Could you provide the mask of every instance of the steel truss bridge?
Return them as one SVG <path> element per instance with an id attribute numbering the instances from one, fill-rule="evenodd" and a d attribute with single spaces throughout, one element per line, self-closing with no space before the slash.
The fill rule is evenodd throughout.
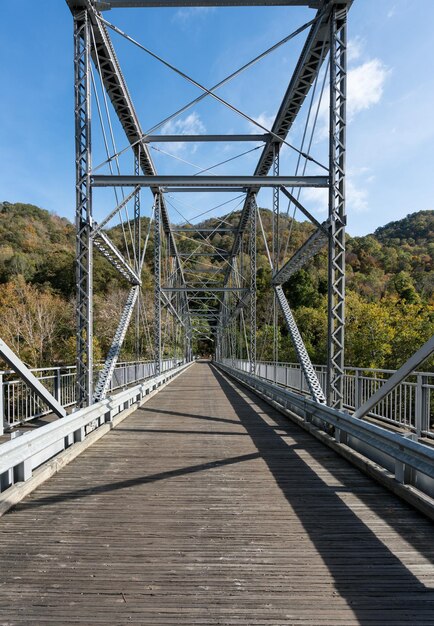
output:
<path id="1" fill-rule="evenodd" d="M 434 350 L 432 338 L 395 372 L 370 372 L 345 367 L 345 186 L 347 75 L 347 20 L 352 0 L 67 0 L 74 27 L 76 210 L 77 359 L 75 368 L 33 372 L 0 339 L 0 354 L 20 379 L 0 381 L 0 412 L 11 427 L 49 412 L 59 417 L 38 428 L 3 436 L 0 448 L 0 515 L 15 506 L 2 520 L 1 623 L 184 624 L 432 624 L 434 613 L 432 523 L 434 516 L 434 428 L 432 418 L 432 374 L 417 371 Z M 117 8 L 255 6 L 310 7 L 312 19 L 213 86 L 208 88 L 115 25 Z M 110 33 L 126 41 L 198 89 L 198 96 L 148 130 L 140 124 Z M 221 96 L 218 89 L 295 37 L 306 38 L 273 123 L 266 127 Z M 284 284 L 324 248 L 328 251 L 328 358 L 324 366 L 313 365 L 285 294 Z M 190 175 L 158 173 L 152 156 L 166 145 L 206 143 L 234 145 L 251 143 L 260 155 L 252 174 L 214 174 L 223 162 Z M 102 255 L 129 288 L 105 362 L 94 365 L 93 280 L 95 255 Z M 255 134 L 170 134 L 171 123 L 204 99 L 212 100 L 255 128 Z M 209 226 L 169 218 L 174 194 L 237 193 L 230 215 Z M 257 248 L 262 236 L 270 269 L 270 318 L 273 329 L 273 362 L 263 362 L 257 343 Z M 284 229 L 283 199 L 312 223 L 312 235 L 291 255 Z M 312 156 L 312 145 L 323 96 L 328 102 L 328 154 L 326 160 Z M 320 223 L 303 203 L 302 189 L 324 189 L 328 195 L 328 218 Z M 279 363 L 277 325 L 283 318 L 299 362 L 292 364 Z M 257 194 L 268 187 L 272 196 L 272 242 L 266 240 Z M 122 345 L 133 328 L 137 361 L 121 364 Z M 213 346 L 213 362 L 197 361 L 193 351 L 199 339 Z M 153 302 L 151 312 L 143 290 L 152 251 Z M 290 133 L 301 118 L 304 124 L 303 140 L 296 147 Z M 297 157 L 295 171 L 285 172 L 284 149 Z M 229 251 L 213 244 L 216 233 L 232 238 Z M 115 128 L 122 129 L 126 145 L 116 146 Z M 153 359 L 142 360 L 143 335 Z M 92 162 L 102 145 L 106 153 L 102 163 Z"/>

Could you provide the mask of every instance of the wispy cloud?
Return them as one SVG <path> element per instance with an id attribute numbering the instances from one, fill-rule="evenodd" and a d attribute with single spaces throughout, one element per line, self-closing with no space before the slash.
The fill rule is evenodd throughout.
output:
<path id="1" fill-rule="evenodd" d="M 347 122 L 350 123 L 360 112 L 368 109 L 381 101 L 383 95 L 385 82 L 390 71 L 379 58 L 375 58 L 358 65 L 349 70 L 347 76 Z M 328 138 L 329 109 L 329 103 L 327 97 L 323 97 L 320 105 L 319 116 L 319 124 L 316 136 L 318 142 Z M 316 102 L 314 109 L 318 106 Z"/>
<path id="2" fill-rule="evenodd" d="M 270 115 L 265 112 L 263 112 L 254 118 L 261 126 L 268 130 L 271 130 L 274 120 L 275 119 L 273 115 Z M 253 132 L 257 134 L 261 134 L 261 132 L 265 132 L 258 126 L 250 122 L 249 121 L 249 125 Z"/>
<path id="3" fill-rule="evenodd" d="M 395 4 L 388 10 L 387 14 L 387 18 L 390 19 L 395 16 L 395 15 L 397 12 L 397 5 Z"/>
<path id="4" fill-rule="evenodd" d="M 378 59 L 372 59 L 352 69 L 348 72 L 348 120 L 351 121 L 355 115 L 361 111 L 368 109 L 373 105 L 379 103 L 383 95 L 384 85 L 389 71 L 383 63 Z"/>
<path id="5" fill-rule="evenodd" d="M 206 129 L 200 117 L 196 112 L 192 112 L 186 117 L 175 120 L 172 120 L 163 126 L 162 130 L 162 134 L 179 134 L 183 135 L 204 133 Z"/>
<path id="6" fill-rule="evenodd" d="M 347 48 L 347 59 L 350 64 L 353 61 L 357 60 L 361 57 L 365 43 L 361 37 L 356 37 L 349 40 Z"/>
<path id="7" fill-rule="evenodd" d="M 189 8 L 184 8 L 180 9 L 175 13 L 174 20 L 180 22 L 184 24 L 189 21 L 193 19 L 201 18 L 215 11 L 215 7 L 193 7 Z"/>
<path id="8" fill-rule="evenodd" d="M 192 112 L 186 117 L 170 121 L 163 126 L 160 132 L 165 135 L 173 134 L 178 135 L 194 135 L 206 133 L 206 128 L 200 117 L 196 112 Z M 174 154 L 177 154 L 183 151 L 187 144 L 182 142 L 170 144 L 170 150 L 165 150 Z M 194 153 L 197 149 L 197 144 L 189 144 L 190 148 L 190 153 Z"/>
<path id="9" fill-rule="evenodd" d="M 366 187 L 366 179 L 364 179 L 363 187 L 359 186 L 357 179 L 357 174 L 349 172 L 346 178 L 346 210 L 349 214 L 354 213 L 365 213 L 369 211 L 369 191 Z M 320 188 L 307 188 L 303 190 L 302 202 L 315 214 L 325 215 L 328 211 L 328 190 Z M 372 183 L 372 176 L 370 181 Z"/>
<path id="10" fill-rule="evenodd" d="M 351 176 L 347 176 L 346 187 L 346 195 L 347 205 L 346 209 L 348 213 L 365 213 L 369 211 L 369 195 L 365 185 L 363 188 L 358 186 Z"/>

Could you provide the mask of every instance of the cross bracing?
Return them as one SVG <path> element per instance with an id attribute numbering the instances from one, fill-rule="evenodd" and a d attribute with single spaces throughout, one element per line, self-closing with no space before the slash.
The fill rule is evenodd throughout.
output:
<path id="1" fill-rule="evenodd" d="M 256 313 L 256 264 L 258 225 L 265 237 L 257 196 L 262 189 L 270 188 L 273 194 L 273 242 L 265 243 L 272 276 L 269 287 L 282 285 L 325 245 L 329 247 L 329 361 L 328 402 L 340 406 L 340 386 L 344 349 L 343 264 L 344 252 L 346 47 L 345 38 L 346 16 L 352 1 L 335 1 L 194 2 L 93 2 L 89 0 L 66 0 L 74 16 L 76 56 L 76 121 L 80 141 L 77 145 L 77 214 L 80 224 L 77 246 L 77 304 L 79 393 L 81 405 L 92 399 L 92 251 L 101 252 L 138 293 L 133 302 L 137 314 L 133 317 L 128 299 L 118 331 L 120 347 L 131 319 L 137 328 L 145 317 L 147 337 L 154 336 L 152 347 L 158 375 L 164 353 L 170 343 L 181 344 L 185 359 L 190 357 L 198 323 L 207 325 L 202 333 L 214 341 L 216 356 L 248 355 L 251 373 L 255 374 L 257 324 Z M 181 6 L 253 6 L 257 5 L 305 6 L 315 10 L 312 19 L 210 88 L 194 78 L 194 72 L 181 69 L 115 25 L 116 9 Z M 145 132 L 136 111 L 109 32 L 114 33 L 200 91 L 200 95 Z M 265 125 L 217 93 L 218 89 L 295 37 L 306 38 L 273 122 Z M 256 128 L 254 132 L 194 133 L 184 135 L 163 131 L 168 123 L 207 98 Z M 288 242 L 279 235 L 280 195 L 307 218 L 317 229 L 299 250 L 287 259 Z M 228 145 L 242 142 L 257 144 L 253 148 L 213 164 L 196 163 L 162 147 L 181 143 L 185 146 L 204 144 Z M 328 76 L 330 99 L 330 147 L 328 164 L 312 155 L 312 140 L 318 116 L 320 93 L 323 97 Z M 139 294 L 146 249 L 150 235 L 154 243 L 153 262 L 154 302 L 151 319 Z M 329 193 L 329 219 L 321 224 L 300 201 L 300 191 L 311 188 L 326 189 Z M 203 193 L 239 194 L 215 206 L 228 206 L 230 213 L 213 227 L 194 222 L 215 209 L 202 210 Z M 106 159 L 93 167 L 90 134 L 92 97 L 95 102 L 104 137 Z M 193 174 L 157 173 L 152 152 L 196 170 Z M 97 223 L 93 217 L 94 193 L 113 191 L 116 202 Z M 258 151 L 259 158 L 251 174 L 220 174 L 222 166 L 236 163 Z M 142 189 L 153 197 L 151 219 L 145 243 L 141 234 Z M 309 98 L 310 102 L 302 144 L 295 145 L 289 134 Z M 106 228 L 117 218 L 126 244 L 120 249 L 107 233 Z M 283 148 L 298 157 L 295 173 L 279 165 L 279 155 Z M 195 204 L 196 217 L 185 218 L 192 210 L 180 201 L 180 194 L 197 192 L 200 202 Z M 283 293 L 272 291 L 271 319 L 276 329 L 278 322 L 278 300 L 285 310 Z M 129 148 L 116 146 L 111 118 L 113 113 L 127 140 Z M 216 234 L 230 239 L 230 248 L 215 245 Z M 298 354 L 306 355 L 301 336 L 297 336 Z M 133 156 L 133 168 L 125 170 L 127 152 Z M 314 383 L 312 395 L 323 398 Z M 177 213 L 177 223 L 173 224 L 169 214 Z M 109 353 L 105 370 L 111 372 Z M 275 355 L 277 359 L 277 337 L 275 332 Z M 166 329 L 174 330 L 169 340 Z M 313 115 L 314 97 L 317 114 Z"/>

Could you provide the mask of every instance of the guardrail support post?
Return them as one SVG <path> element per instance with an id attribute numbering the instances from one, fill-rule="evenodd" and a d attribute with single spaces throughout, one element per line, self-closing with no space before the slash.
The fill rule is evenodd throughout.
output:
<path id="1" fill-rule="evenodd" d="M 354 409 L 356 410 L 361 406 L 362 400 L 362 381 L 359 369 L 355 370 L 355 387 L 354 394 L 355 392 L 354 400 L 355 404 L 354 405 Z"/>
<path id="2" fill-rule="evenodd" d="M 82 442 L 85 438 L 85 429 L 86 428 L 82 427 L 81 428 L 75 431 L 74 430 L 73 436 L 74 434 L 74 442 Z"/>
<path id="3" fill-rule="evenodd" d="M 32 474 L 31 459 L 27 459 L 19 464 L 14 468 L 14 482 L 24 482 L 31 478 Z"/>
<path id="4" fill-rule="evenodd" d="M 415 420 L 416 434 L 418 438 L 422 437 L 423 433 L 429 429 L 429 422 L 430 412 L 426 384 L 427 386 L 427 377 L 418 373 L 417 377 L 415 399 Z"/>
<path id="5" fill-rule="evenodd" d="M 60 367 L 58 367 L 55 372 L 54 385 L 54 396 L 59 403 L 61 403 L 61 378 Z"/>
<path id="6" fill-rule="evenodd" d="M 407 484 L 411 482 L 411 469 L 403 462 L 395 460 L 395 480 L 401 484 Z"/>

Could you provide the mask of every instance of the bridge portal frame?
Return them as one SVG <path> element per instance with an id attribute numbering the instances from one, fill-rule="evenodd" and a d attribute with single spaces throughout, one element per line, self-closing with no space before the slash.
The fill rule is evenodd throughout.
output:
<path id="1" fill-rule="evenodd" d="M 172 285 L 179 287 L 181 311 L 187 329 L 185 352 L 191 355 L 192 319 L 189 311 L 188 286 L 183 272 L 182 255 L 178 253 L 164 198 L 169 184 L 180 190 L 209 189 L 213 191 L 241 186 L 246 195 L 223 283 L 223 290 L 236 279 L 231 269 L 242 248 L 243 237 L 250 223 L 248 247 L 250 260 L 249 298 L 235 299 L 226 293 L 218 315 L 219 322 L 214 331 L 216 342 L 216 353 L 223 357 L 227 351 L 236 349 L 233 336 L 229 341 L 224 323 L 232 327 L 243 314 L 243 308 L 249 304 L 250 370 L 255 373 L 256 343 L 256 195 L 261 186 L 273 186 L 273 274 L 277 273 L 279 264 L 278 193 L 287 186 L 327 187 L 329 192 L 329 215 L 327 234 L 329 266 L 328 325 L 328 360 L 327 401 L 332 406 L 341 408 L 344 354 L 345 302 L 345 220 L 346 86 L 346 20 L 352 0 L 252 0 L 248 1 L 166 0 L 135 2 L 96 2 L 92 0 L 66 0 L 74 16 L 74 49 L 76 106 L 77 274 L 77 383 L 79 407 L 94 402 L 92 385 L 93 377 L 92 262 L 93 246 L 92 187 L 102 186 L 135 185 L 135 242 L 139 242 L 139 186 L 149 186 L 155 196 L 155 222 L 154 235 L 159 245 L 155 254 L 154 345 L 157 375 L 161 358 L 161 231 L 164 234 L 180 280 L 172 278 Z M 264 146 L 253 177 L 232 177 L 207 178 L 198 182 L 198 177 L 158 177 L 153 165 L 148 146 L 157 137 L 143 135 L 104 21 L 99 19 L 99 12 L 116 8 L 162 6 L 256 6 L 261 5 L 309 6 L 318 10 L 271 130 L 260 136 Z M 281 177 L 279 170 L 279 153 L 308 93 L 322 66 L 328 52 L 330 57 L 330 92 L 329 167 L 326 176 L 308 177 Z M 95 65 L 129 141 L 135 157 L 134 176 L 104 176 L 91 174 L 90 59 L 97 60 Z M 117 268 L 122 260 L 113 260 L 113 250 L 109 251 L 98 240 L 98 247 Z M 123 267 L 123 275 L 138 276 L 141 270 L 137 262 L 134 268 Z M 273 294 L 275 312 L 272 319 L 277 326 L 277 300 Z M 203 136 L 203 140 L 224 140 L 223 136 Z M 112 369 L 113 362 L 106 361 L 106 370 Z M 244 137 L 233 135 L 236 142 Z M 169 311 L 174 308 L 170 301 Z M 268 179 L 271 168 L 273 176 Z"/>

